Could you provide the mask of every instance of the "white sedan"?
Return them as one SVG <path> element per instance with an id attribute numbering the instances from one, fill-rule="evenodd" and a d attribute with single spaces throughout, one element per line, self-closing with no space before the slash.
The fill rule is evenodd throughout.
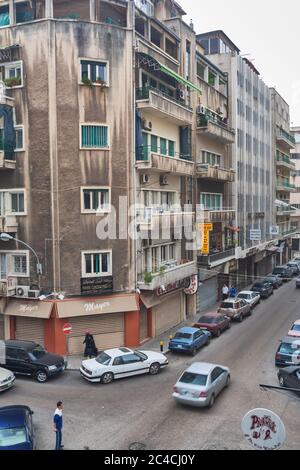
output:
<path id="1" fill-rule="evenodd" d="M 14 374 L 10 371 L 6 369 L 2 368 L 0 368 L 0 392 L 6 390 L 10 388 L 14 385 L 15 379 L 15 378 Z"/>
<path id="2" fill-rule="evenodd" d="M 242 299 L 246 301 L 247 303 L 251 305 L 251 308 L 255 307 L 256 305 L 260 303 L 261 299 L 260 295 L 258 293 L 250 291 L 243 291 L 239 293 L 237 297 L 238 299 Z"/>
<path id="3" fill-rule="evenodd" d="M 151 351 L 145 351 L 133 350 L 123 347 L 111 349 L 101 352 L 96 358 L 83 361 L 80 368 L 80 372 L 83 378 L 90 382 L 97 382 L 105 384 L 111 383 L 115 379 L 148 373 L 151 375 L 156 375 L 160 370 L 168 365 L 168 360 L 164 354 Z"/>

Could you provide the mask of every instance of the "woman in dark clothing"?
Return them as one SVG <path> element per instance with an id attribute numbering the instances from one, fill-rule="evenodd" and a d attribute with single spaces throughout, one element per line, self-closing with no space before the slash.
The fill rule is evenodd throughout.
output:
<path id="1" fill-rule="evenodd" d="M 83 342 L 85 345 L 84 357 L 88 357 L 91 358 L 97 356 L 98 351 L 97 350 L 93 336 L 90 332 L 86 332 L 85 339 Z"/>

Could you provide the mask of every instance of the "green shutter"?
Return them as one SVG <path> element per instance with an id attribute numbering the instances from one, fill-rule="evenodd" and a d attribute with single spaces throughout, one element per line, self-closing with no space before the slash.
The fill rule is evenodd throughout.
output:
<path id="1" fill-rule="evenodd" d="M 175 155 L 175 142 L 169 140 L 168 145 L 168 153 L 170 157 L 174 157 Z"/>
<path id="2" fill-rule="evenodd" d="M 158 151 L 158 140 L 157 136 L 151 135 L 151 151 L 157 153 Z"/>
<path id="3" fill-rule="evenodd" d="M 167 155 L 167 143 L 166 139 L 162 138 L 160 138 L 160 154 L 163 155 Z"/>
<path id="4" fill-rule="evenodd" d="M 82 126 L 82 147 L 87 148 L 108 148 L 108 126 Z"/>

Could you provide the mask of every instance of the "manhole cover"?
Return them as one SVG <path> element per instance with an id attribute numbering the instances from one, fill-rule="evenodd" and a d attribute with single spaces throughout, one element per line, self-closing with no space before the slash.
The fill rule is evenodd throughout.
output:
<path id="1" fill-rule="evenodd" d="M 138 442 L 134 442 L 129 445 L 129 450 L 136 450 L 134 451 L 140 450 L 144 450 L 146 449 L 146 445 L 143 443 Z"/>

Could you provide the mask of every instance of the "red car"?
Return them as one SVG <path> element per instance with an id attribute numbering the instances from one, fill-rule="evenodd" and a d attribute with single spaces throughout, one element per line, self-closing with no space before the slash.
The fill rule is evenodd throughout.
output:
<path id="1" fill-rule="evenodd" d="M 219 337 L 222 332 L 230 328 L 231 324 L 231 319 L 224 315 L 217 313 L 208 313 L 199 318 L 198 322 L 193 325 L 196 328 L 207 329 L 214 337 Z"/>

